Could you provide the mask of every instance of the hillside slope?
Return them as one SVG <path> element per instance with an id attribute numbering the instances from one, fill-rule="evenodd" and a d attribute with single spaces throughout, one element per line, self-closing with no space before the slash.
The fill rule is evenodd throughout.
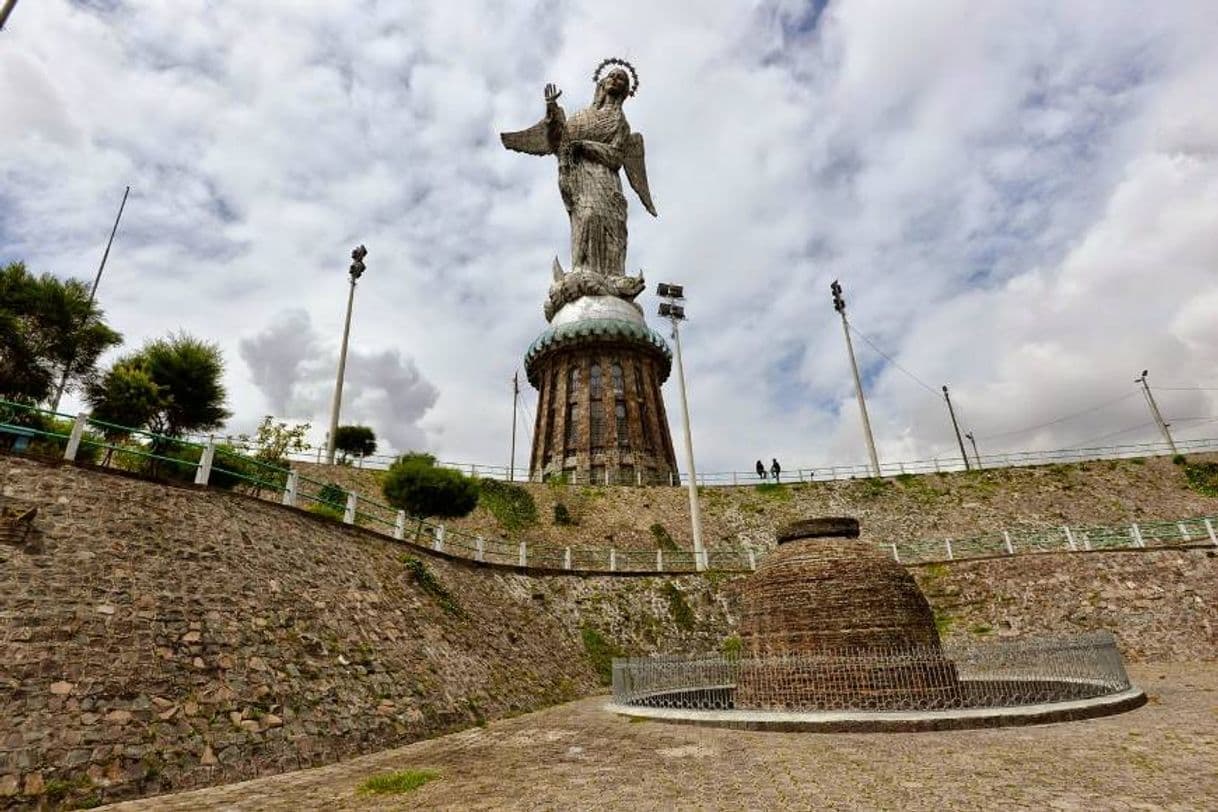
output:
<path id="1" fill-rule="evenodd" d="M 860 519 L 864 539 L 889 542 L 939 538 L 961 538 L 1007 530 L 1041 530 L 1068 524 L 1104 525 L 1218 513 L 1218 499 L 1191 488 L 1183 467 L 1164 457 L 908 476 L 898 478 L 736 487 L 702 487 L 704 538 L 709 547 L 729 548 L 741 546 L 763 549 L 771 546 L 775 528 L 795 519 L 821 515 L 850 515 Z M 655 548 L 660 528 L 683 549 L 692 548 L 687 490 L 668 487 L 600 487 L 524 484 L 537 504 L 539 522 L 513 534 L 483 506 L 451 526 L 473 533 L 564 546 Z M 302 473 L 380 498 L 378 471 L 300 464 Z M 578 523 L 567 526 L 554 523 L 554 508 L 561 502 Z M 1199 456 L 1189 463 L 1208 461 Z"/>

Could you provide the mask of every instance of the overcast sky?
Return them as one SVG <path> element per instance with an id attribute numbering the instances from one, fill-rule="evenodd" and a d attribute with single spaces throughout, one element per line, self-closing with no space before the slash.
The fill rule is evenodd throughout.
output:
<path id="1" fill-rule="evenodd" d="M 351 248 L 366 243 L 368 270 L 357 291 L 342 422 L 367 422 L 396 449 L 427 448 L 446 460 L 506 464 L 513 376 L 529 343 L 545 326 L 542 309 L 555 253 L 569 267 L 567 228 L 552 159 L 505 152 L 496 135 L 537 121 L 545 82 L 557 82 L 569 113 L 591 100 L 593 68 L 607 55 L 628 58 L 642 83 L 625 114 L 645 139 L 656 220 L 631 199 L 629 271 L 687 286 L 686 363 L 700 470 L 741 470 L 776 455 L 788 467 L 866 460 L 840 323 L 829 300 L 828 283 L 842 280 L 853 325 L 872 341 L 855 340 L 881 458 L 910 459 L 954 453 L 955 441 L 938 387 L 946 383 L 983 452 L 1156 440 L 1157 432 L 1133 378 L 1144 368 L 1180 438 L 1218 437 L 1218 4 L 1208 0 L 991 2 L 960 0 L 789 2 L 338 2 L 316 0 L 24 0 L 0 36 L 0 262 L 23 260 L 33 271 L 92 278 L 125 184 L 133 188 L 98 297 L 129 349 L 178 328 L 218 343 L 225 352 L 234 430 L 248 430 L 264 413 L 327 424 Z M 681 430 L 675 379 L 664 387 L 675 439 Z M 526 387 L 523 413 L 531 418 L 536 394 Z"/>

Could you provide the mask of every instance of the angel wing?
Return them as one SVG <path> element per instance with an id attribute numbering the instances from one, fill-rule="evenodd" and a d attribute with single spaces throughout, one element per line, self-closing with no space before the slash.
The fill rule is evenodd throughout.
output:
<path id="1" fill-rule="evenodd" d="M 525 130 L 500 134 L 503 145 L 510 150 L 536 155 L 553 154 L 564 136 L 565 120 L 565 113 L 559 105 L 552 102 L 547 106 L 547 113 L 540 122 Z"/>
<path id="2" fill-rule="evenodd" d="M 650 195 L 645 163 L 644 137 L 639 133 L 633 133 L 628 136 L 622 152 L 622 163 L 629 182 L 647 211 L 654 216 L 658 216 Z"/>
<path id="3" fill-rule="evenodd" d="M 503 145 L 510 150 L 536 155 L 546 155 L 552 152 L 547 135 L 547 119 L 543 118 L 540 122 L 525 130 L 500 134 Z"/>

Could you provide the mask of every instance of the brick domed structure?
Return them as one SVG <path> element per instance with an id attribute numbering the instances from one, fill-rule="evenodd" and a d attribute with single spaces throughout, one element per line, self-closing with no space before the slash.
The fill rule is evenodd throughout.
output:
<path id="1" fill-rule="evenodd" d="M 742 585 L 740 635 L 747 666 L 742 668 L 736 699 L 736 707 L 782 708 L 793 704 L 803 708 L 853 706 L 867 708 L 906 707 L 914 697 L 920 706 L 933 705 L 937 696 L 947 699 L 959 692 L 955 667 L 942 655 L 932 610 L 910 574 L 876 545 L 858 541 L 859 529 L 856 519 L 836 518 L 801 521 L 779 532 L 778 547 Z"/>

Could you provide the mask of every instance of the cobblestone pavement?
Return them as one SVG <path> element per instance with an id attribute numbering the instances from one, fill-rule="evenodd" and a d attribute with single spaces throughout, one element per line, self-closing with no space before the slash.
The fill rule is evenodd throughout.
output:
<path id="1" fill-rule="evenodd" d="M 416 808 L 475 809 L 1058 809 L 1213 809 L 1218 803 L 1218 663 L 1133 666 L 1130 673 L 1151 699 L 1145 707 L 1122 715 L 1089 721 L 1009 729 L 913 734 L 812 734 L 747 732 L 630 721 L 602 711 L 606 697 L 593 697 L 535 713 L 325 767 L 110 807 L 125 810 L 382 810 Z M 358 784 L 374 774 L 407 768 L 439 770 L 440 778 L 402 796 L 358 796 Z"/>

